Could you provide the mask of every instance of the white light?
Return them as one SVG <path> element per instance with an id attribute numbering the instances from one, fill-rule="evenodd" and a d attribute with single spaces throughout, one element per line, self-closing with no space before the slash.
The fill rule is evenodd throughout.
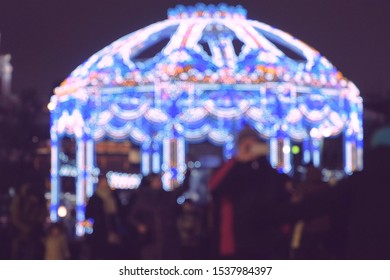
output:
<path id="1" fill-rule="evenodd" d="M 140 184 L 142 179 L 142 175 L 140 174 L 131 174 L 115 172 L 110 171 L 107 174 L 108 183 L 111 189 L 136 189 L 138 188 Z"/>
<path id="2" fill-rule="evenodd" d="M 313 164 L 315 167 L 319 167 L 320 165 L 320 151 L 317 149 L 316 148 L 313 152 Z"/>
<path id="3" fill-rule="evenodd" d="M 142 152 L 142 159 L 141 164 L 142 174 L 145 175 L 146 175 L 150 173 L 150 154 L 147 152 Z"/>
<path id="4" fill-rule="evenodd" d="M 360 147 L 358 147 L 356 153 L 357 153 L 356 160 L 357 164 L 356 162 L 356 169 L 360 171 L 363 170 L 364 165 L 363 164 L 363 149 Z"/>
<path id="5" fill-rule="evenodd" d="M 274 79 L 274 75 L 270 73 L 266 73 L 265 76 L 266 80 L 271 81 Z"/>
<path id="6" fill-rule="evenodd" d="M 164 171 L 168 171 L 167 170 L 169 167 L 169 163 L 171 159 L 170 154 L 171 156 L 171 152 L 170 141 L 168 138 L 163 140 L 163 165 L 162 167 Z"/>
<path id="7" fill-rule="evenodd" d="M 76 225 L 76 236 L 84 236 L 85 232 L 85 229 L 82 223 L 80 222 L 79 221 Z"/>
<path id="8" fill-rule="evenodd" d="M 324 129 L 323 129 L 322 133 L 324 137 L 330 137 L 332 133 L 330 128 L 326 128 Z"/>
<path id="9" fill-rule="evenodd" d="M 306 149 L 305 149 L 303 153 L 303 159 L 304 163 L 309 163 L 311 158 L 311 155 L 310 150 Z"/>
<path id="10" fill-rule="evenodd" d="M 58 216 L 61 218 L 63 218 L 67 216 L 67 210 L 65 206 L 60 206 L 58 209 Z"/>
<path id="11" fill-rule="evenodd" d="M 178 140 L 177 138 L 177 145 L 176 149 L 177 157 L 177 166 L 179 173 L 181 173 L 185 172 L 186 167 L 185 160 L 185 143 L 183 138 L 179 138 Z M 178 180 L 180 183 L 183 181 L 178 178 Z"/>
<path id="12" fill-rule="evenodd" d="M 165 191 L 169 191 L 171 189 L 172 177 L 172 173 L 169 171 L 165 172 L 164 173 L 162 176 L 163 188 Z"/>
<path id="13" fill-rule="evenodd" d="M 83 172 L 85 171 L 85 163 L 84 165 L 85 159 L 85 142 L 82 140 L 78 139 L 77 142 L 77 151 L 76 158 L 77 166 L 76 166 L 78 173 L 77 172 L 76 187 L 76 197 L 77 205 L 84 205 L 85 203 L 85 191 L 83 181 L 84 183 L 84 176 Z"/>
<path id="14" fill-rule="evenodd" d="M 286 154 L 290 153 L 291 149 L 290 146 L 286 145 L 282 147 L 284 148 L 282 149 L 284 154 Z"/>
<path id="15" fill-rule="evenodd" d="M 278 155 L 277 157 L 278 151 L 278 146 L 277 139 L 275 138 L 271 138 L 270 141 L 270 162 L 273 167 L 276 167 L 278 163 Z"/>
<path id="16" fill-rule="evenodd" d="M 310 131 L 310 136 L 313 138 L 317 138 L 319 133 L 319 130 L 316 128 L 312 128 Z"/>
<path id="17" fill-rule="evenodd" d="M 53 111 L 56 107 L 55 103 L 51 102 L 49 102 L 47 106 L 47 108 L 51 111 Z"/>
<path id="18" fill-rule="evenodd" d="M 351 174 L 353 172 L 352 157 L 353 159 L 352 150 L 352 145 L 351 141 L 346 141 L 344 150 L 345 149 L 344 153 L 345 153 L 344 157 L 345 161 L 344 170 L 347 174 Z"/>
<path id="19" fill-rule="evenodd" d="M 161 168 L 160 163 L 160 154 L 158 152 L 154 152 L 152 156 L 152 167 L 153 173 L 159 173 Z"/>
<path id="20" fill-rule="evenodd" d="M 94 187 L 95 179 L 93 175 L 94 163 L 94 144 L 93 140 L 88 140 L 86 144 L 86 169 L 87 173 L 86 184 L 86 192 L 88 197 L 92 196 L 94 192 Z"/>
<path id="21" fill-rule="evenodd" d="M 76 177 L 78 173 L 77 171 L 77 167 L 73 166 L 69 164 L 63 164 L 60 169 L 59 171 L 59 175 L 62 177 Z"/>

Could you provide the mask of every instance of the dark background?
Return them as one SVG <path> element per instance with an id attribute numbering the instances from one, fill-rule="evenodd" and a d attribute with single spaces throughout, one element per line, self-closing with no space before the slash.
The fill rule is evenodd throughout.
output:
<path id="1" fill-rule="evenodd" d="M 48 0 L 0 0 L 0 24 L 1 40 L 0 53 L 12 53 L 12 63 L 14 67 L 13 84 L 13 91 L 18 92 L 27 88 L 35 88 L 42 96 L 49 98 L 53 85 L 65 79 L 70 72 L 94 53 L 120 37 L 154 22 L 166 19 L 166 10 L 178 4 L 194 4 L 199 1 L 171 1 L 143 0 L 139 1 L 123 0 L 78 0 L 56 1 Z M 258 20 L 290 33 L 315 48 L 332 62 L 346 77 L 355 82 L 365 97 L 389 95 L 390 57 L 390 0 L 329 0 L 325 1 L 313 0 L 259 0 L 257 1 L 222 1 L 229 4 L 242 4 L 248 11 L 248 18 Z M 202 1 L 206 3 L 220 3 L 216 1 Z"/>

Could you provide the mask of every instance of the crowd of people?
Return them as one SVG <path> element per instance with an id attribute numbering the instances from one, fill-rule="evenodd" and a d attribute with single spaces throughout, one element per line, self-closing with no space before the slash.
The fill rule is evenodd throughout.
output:
<path id="1" fill-rule="evenodd" d="M 139 189 L 134 192 L 128 204 L 124 206 L 115 192 L 111 190 L 105 176 L 100 176 L 95 194 L 89 199 L 86 209 L 86 219 L 93 229 L 84 238 L 77 256 L 71 252 L 64 227 L 60 224 L 52 224 L 48 227 L 43 227 L 48 217 L 44 199 L 28 185 L 23 186 L 11 203 L 12 241 L 10 245 L 11 259 L 65 259 L 76 258 L 99 259 L 384 259 L 390 259 L 390 222 L 387 216 L 390 212 L 388 181 L 390 177 L 390 148 L 383 146 L 375 147 L 367 162 L 364 172 L 356 173 L 332 187 L 322 181 L 321 171 L 310 164 L 298 182 L 272 168 L 266 157 L 267 149 L 255 132 L 248 128 L 241 131 L 237 138 L 236 155 L 213 173 L 208 184 L 210 198 L 207 204 L 200 205 L 188 198 L 178 202 L 189 187 L 190 170 L 181 186 L 170 192 L 163 190 L 161 174 L 151 174 L 143 178 Z"/>

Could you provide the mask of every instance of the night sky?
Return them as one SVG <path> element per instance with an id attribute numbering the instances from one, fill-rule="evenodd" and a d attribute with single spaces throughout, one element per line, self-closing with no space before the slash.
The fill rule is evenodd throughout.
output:
<path id="1" fill-rule="evenodd" d="M 64 79 L 75 68 L 94 53 L 124 35 L 157 21 L 166 19 L 166 10 L 178 4 L 194 4 L 200 1 L 102 0 L 71 0 L 65 1 L 55 0 L 0 0 L 0 26 L 1 38 L 0 53 L 12 53 L 12 62 L 14 67 L 13 88 L 14 92 L 33 87 L 41 94 L 48 97 L 54 84 Z M 242 4 L 248 11 L 248 18 L 258 20 L 288 32 L 317 49 L 333 63 L 346 77 L 355 82 L 361 90 L 363 97 L 373 97 L 379 94 L 390 94 L 390 1 L 383 0 L 254 0 L 252 1 L 222 1 L 229 4 Z M 220 3 L 215 1 L 202 1 L 206 3 Z"/>

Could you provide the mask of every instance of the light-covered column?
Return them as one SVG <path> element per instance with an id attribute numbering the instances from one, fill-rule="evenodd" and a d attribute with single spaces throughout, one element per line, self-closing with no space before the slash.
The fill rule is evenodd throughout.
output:
<path id="1" fill-rule="evenodd" d="M 184 180 L 184 176 L 186 168 L 185 159 L 185 138 L 178 136 L 176 137 L 168 137 L 163 140 L 163 163 L 162 167 L 163 175 L 163 186 L 166 191 L 171 190 L 179 186 Z"/>
<path id="2" fill-rule="evenodd" d="M 277 168 L 278 164 L 278 141 L 277 137 L 271 137 L 269 140 L 269 145 L 270 149 L 269 156 L 270 163 L 273 168 Z"/>
<path id="3" fill-rule="evenodd" d="M 282 169 L 285 174 L 290 173 L 292 169 L 291 158 L 291 143 L 290 138 L 286 137 L 284 137 L 281 142 L 282 146 L 282 150 L 281 148 L 283 161 L 282 165 Z"/>
<path id="4" fill-rule="evenodd" d="M 345 139 L 344 142 L 344 170 L 346 174 L 352 174 L 352 173 L 354 169 L 354 163 L 353 165 L 355 150 L 355 143 L 349 139 Z"/>
<path id="5" fill-rule="evenodd" d="M 146 175 L 150 174 L 151 170 L 151 144 L 148 140 L 147 142 L 142 143 L 141 148 L 141 171 L 142 175 L 146 176 Z"/>
<path id="6" fill-rule="evenodd" d="M 51 221 L 56 222 L 58 221 L 58 208 L 60 203 L 61 181 L 59 172 L 60 168 L 60 163 L 59 156 L 61 148 L 61 140 L 56 132 L 52 126 L 51 131 L 51 170 L 51 189 L 50 212 L 50 217 Z"/>
<path id="7" fill-rule="evenodd" d="M 364 142 L 363 123 L 363 106 L 362 99 L 360 99 L 360 102 L 357 107 L 358 111 L 358 120 L 359 122 L 358 129 L 356 137 L 356 144 L 357 150 L 356 161 L 356 170 L 360 171 L 363 170 L 364 166 L 363 161 L 364 153 L 363 155 L 364 149 Z"/>
<path id="8" fill-rule="evenodd" d="M 322 139 L 312 138 L 311 140 L 312 156 L 312 160 L 313 166 L 319 168 L 321 165 L 321 156 L 322 144 L 323 140 Z"/>
<path id="9" fill-rule="evenodd" d="M 363 125 L 362 121 L 363 117 L 363 100 L 359 97 L 357 98 L 352 98 L 349 100 L 350 104 L 349 121 L 346 128 L 344 132 L 344 171 L 348 174 L 352 174 L 354 171 L 363 169 Z"/>
<path id="10" fill-rule="evenodd" d="M 344 169 L 345 173 L 350 175 L 351 174 L 356 170 L 357 154 L 357 146 L 356 135 L 354 135 L 353 131 L 350 127 L 345 131 L 344 136 Z"/>
<path id="11" fill-rule="evenodd" d="M 311 142 L 310 138 L 306 138 L 308 139 L 304 139 L 302 143 L 302 163 L 305 165 L 310 163 L 311 161 Z"/>
<path id="12" fill-rule="evenodd" d="M 160 143 L 156 142 L 158 141 L 153 141 L 152 146 L 152 172 L 155 173 L 160 173 L 161 171 L 161 158 Z"/>
<path id="13" fill-rule="evenodd" d="M 76 164 L 77 168 L 76 187 L 76 235 L 81 236 L 84 234 L 84 229 L 81 224 L 85 219 L 86 195 L 86 190 L 85 186 L 86 178 L 86 166 L 85 161 L 86 141 L 85 136 L 81 137 L 76 137 Z"/>
<path id="14" fill-rule="evenodd" d="M 93 139 L 92 138 L 88 138 L 86 142 L 86 194 L 88 198 L 92 196 L 94 193 L 96 185 L 96 181 L 95 180 L 96 178 L 94 172 L 95 168 L 95 144 Z"/>
<path id="15" fill-rule="evenodd" d="M 310 131 L 310 141 L 311 157 L 311 161 L 314 167 L 320 168 L 322 159 L 321 159 L 323 140 L 323 133 L 319 128 L 315 127 L 312 127 Z"/>
<path id="16" fill-rule="evenodd" d="M 291 142 L 289 137 L 288 137 L 283 133 L 279 133 L 278 137 L 271 137 L 269 141 L 269 155 L 270 163 L 272 167 L 276 168 L 284 173 L 288 173 L 292 170 L 291 157 Z"/>

